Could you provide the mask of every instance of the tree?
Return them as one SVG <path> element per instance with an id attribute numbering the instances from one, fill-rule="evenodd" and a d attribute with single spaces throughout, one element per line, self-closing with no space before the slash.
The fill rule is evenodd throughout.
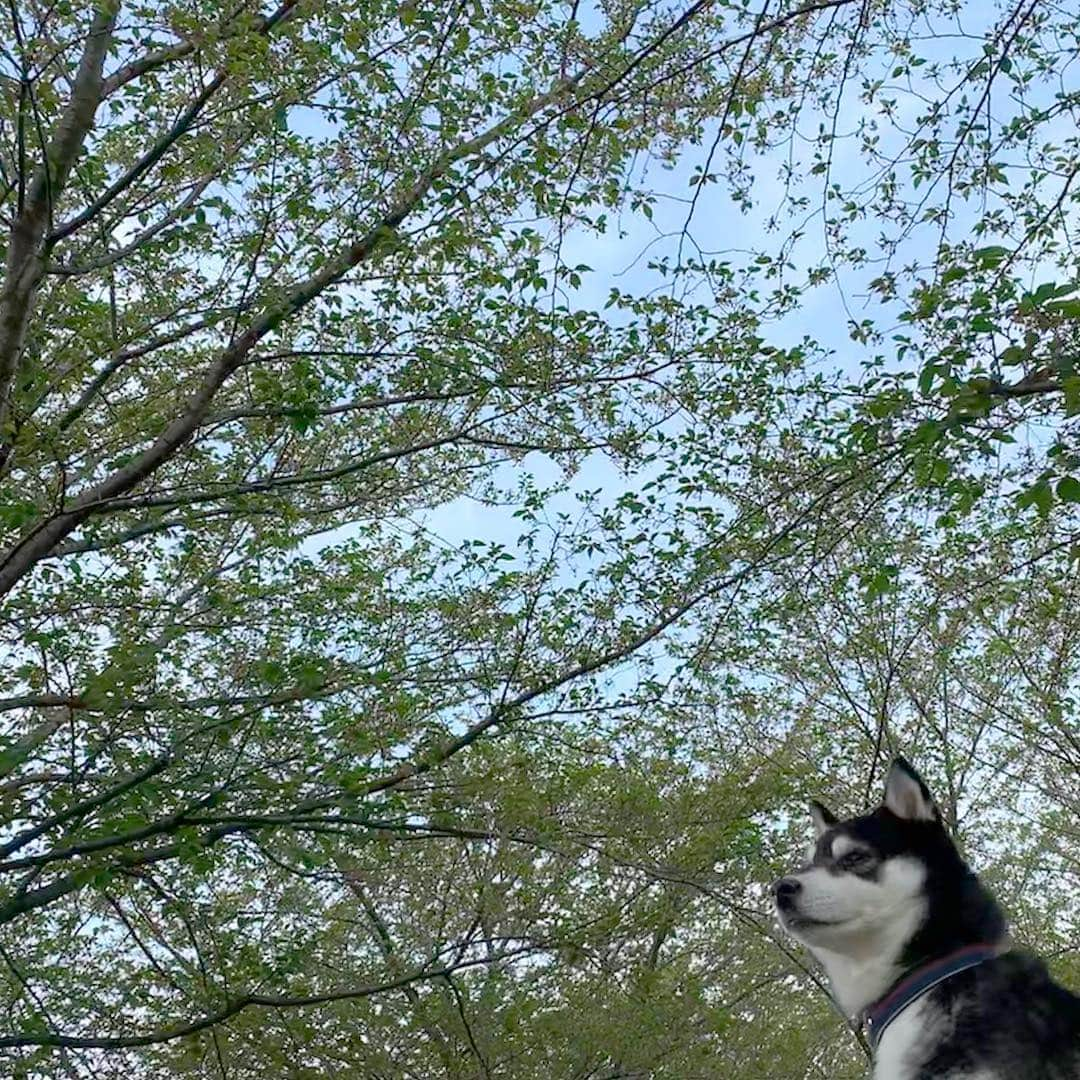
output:
<path id="1" fill-rule="evenodd" d="M 771 928 L 764 891 L 801 830 L 789 814 L 829 765 L 838 793 L 871 786 L 889 745 L 913 743 L 948 786 L 958 827 L 983 793 L 1039 793 L 1037 826 L 1016 838 L 971 825 L 970 843 L 1010 890 L 1032 938 L 1066 949 L 1059 884 L 1028 896 L 1034 874 L 1077 870 L 1061 843 L 1076 762 L 1069 576 L 1074 565 L 1075 376 L 1071 356 L 1072 93 L 1046 90 L 1069 66 L 1050 44 L 1075 32 L 1076 15 L 1030 3 L 992 18 L 979 7 L 954 52 L 942 35 L 953 6 L 820 0 L 784 8 L 723 3 L 251 4 L 16 3 L 2 60 L 0 189 L 5 267 L 0 294 L 0 586 L 6 663 L 0 729 L 0 982 L 9 1003 L 0 1041 L 8 1071 L 27 1076 L 604 1076 L 859 1075 L 858 1040 L 840 1040 L 819 977 Z M 875 298 L 872 316 L 851 322 L 859 363 L 833 358 L 836 337 L 792 329 L 822 290 L 862 282 Z M 780 208 L 749 254 L 715 252 L 718 214 L 731 203 L 759 216 L 761 179 L 776 168 Z M 630 248 L 650 255 L 624 278 L 587 264 Z M 804 238 L 812 191 L 825 258 Z M 1023 453 L 1007 447 L 1037 424 L 1053 429 Z M 1054 672 L 1033 680 L 1019 638 Z M 1019 159 L 1031 172 L 1015 198 L 1006 189 Z M 1025 286 L 1030 267 L 1048 268 L 1049 286 Z M 986 662 L 994 677 L 956 676 Z"/>

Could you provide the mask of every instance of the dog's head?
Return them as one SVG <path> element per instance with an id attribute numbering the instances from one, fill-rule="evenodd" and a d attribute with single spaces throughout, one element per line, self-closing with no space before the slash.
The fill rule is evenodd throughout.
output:
<path id="1" fill-rule="evenodd" d="M 811 814 L 817 838 L 807 865 L 775 882 L 773 892 L 780 921 L 789 933 L 812 948 L 854 958 L 886 951 L 899 955 L 927 920 L 932 899 L 929 883 L 946 873 L 969 874 L 942 822 L 940 812 L 922 779 L 904 759 L 896 758 L 888 773 L 882 805 L 867 814 L 841 822 L 820 803 L 812 803 Z"/>
<path id="2" fill-rule="evenodd" d="M 943 823 L 939 809 L 922 779 L 903 758 L 896 758 L 888 772 L 882 804 L 867 814 L 841 822 L 819 802 L 810 807 L 817 840 L 804 867 L 774 882 L 773 893 L 780 922 L 791 935 L 806 945 L 825 965 L 840 1003 L 851 1012 L 877 997 L 907 967 L 972 943 L 997 943 L 1005 936 L 1005 921 L 1000 909 L 965 863 Z"/>

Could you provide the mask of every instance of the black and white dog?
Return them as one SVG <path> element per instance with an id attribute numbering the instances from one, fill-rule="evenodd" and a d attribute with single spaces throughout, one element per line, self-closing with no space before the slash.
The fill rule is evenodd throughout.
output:
<path id="1" fill-rule="evenodd" d="M 873 1053 L 873 1080 L 1080 1080 L 1080 999 L 1053 981 L 1039 959 L 1009 946 L 1002 911 L 960 856 L 922 779 L 899 757 L 888 773 L 883 804 L 866 815 L 841 822 L 817 802 L 811 809 L 817 840 L 810 863 L 772 886 L 783 928 L 808 947 L 825 968 L 836 1000 L 846 1013 L 863 1021 Z"/>

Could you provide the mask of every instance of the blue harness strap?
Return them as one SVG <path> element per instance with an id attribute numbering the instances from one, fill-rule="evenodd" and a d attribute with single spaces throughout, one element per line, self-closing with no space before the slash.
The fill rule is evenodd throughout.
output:
<path id="1" fill-rule="evenodd" d="M 875 1049 L 889 1024 L 904 1010 L 936 986 L 954 975 L 1002 954 L 1008 947 L 1001 945 L 977 944 L 968 946 L 906 974 L 881 999 L 864 1009 L 862 1016 L 871 1048 Z"/>

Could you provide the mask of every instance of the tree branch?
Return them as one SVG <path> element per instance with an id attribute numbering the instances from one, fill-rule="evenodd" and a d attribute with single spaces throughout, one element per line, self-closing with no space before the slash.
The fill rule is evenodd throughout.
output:
<path id="1" fill-rule="evenodd" d="M 10 452 L 9 427 L 12 410 L 12 389 L 33 307 L 33 299 L 44 273 L 43 241 L 58 197 L 65 187 L 69 174 L 91 128 L 101 99 L 103 65 L 112 37 L 120 5 L 118 0 L 104 0 L 94 15 L 75 79 L 70 99 L 42 161 L 34 172 L 9 238 L 3 287 L 0 291 L 0 468 Z"/>
<path id="2" fill-rule="evenodd" d="M 369 259 L 423 202 L 433 183 L 460 161 L 477 155 L 487 146 L 516 129 L 526 119 L 574 92 L 581 76 L 559 82 L 547 92 L 532 99 L 516 113 L 504 117 L 485 132 L 441 154 L 369 232 L 329 259 L 323 268 L 293 287 L 284 300 L 269 308 L 208 367 L 198 387 L 185 403 L 182 413 L 166 426 L 151 445 L 132 461 L 74 499 L 69 508 L 44 521 L 6 552 L 0 566 L 0 597 L 6 595 L 24 575 L 85 520 L 107 503 L 114 501 L 154 473 L 186 443 L 203 422 L 219 389 L 248 357 L 258 343 L 282 323 L 289 320 L 359 264 Z"/>
<path id="3" fill-rule="evenodd" d="M 296 997 L 249 994 L 233 999 L 219 1010 L 192 1021 L 157 1031 L 134 1036 L 100 1037 L 66 1035 L 50 1033 L 0 1036 L 0 1049 L 31 1046 L 94 1049 L 123 1049 L 159 1044 L 187 1037 L 216 1026 L 249 1008 L 294 1009 L 340 1001 L 357 1000 L 398 990 L 417 982 L 445 978 L 457 971 L 490 965 L 544 951 L 544 946 L 532 944 L 471 960 L 464 960 L 435 968 L 423 968 L 393 980 L 361 987 L 346 988 Z"/>
<path id="4" fill-rule="evenodd" d="M 69 236 L 96 217 L 115 199 L 150 170 L 189 129 L 205 106 L 229 79 L 228 70 L 221 70 L 206 85 L 170 128 L 149 151 L 108 187 L 102 195 L 73 218 L 55 229 L 46 239 L 50 248 Z M 290 14 L 301 0 L 286 0 L 275 13 L 261 24 L 257 33 L 267 35 Z"/>

